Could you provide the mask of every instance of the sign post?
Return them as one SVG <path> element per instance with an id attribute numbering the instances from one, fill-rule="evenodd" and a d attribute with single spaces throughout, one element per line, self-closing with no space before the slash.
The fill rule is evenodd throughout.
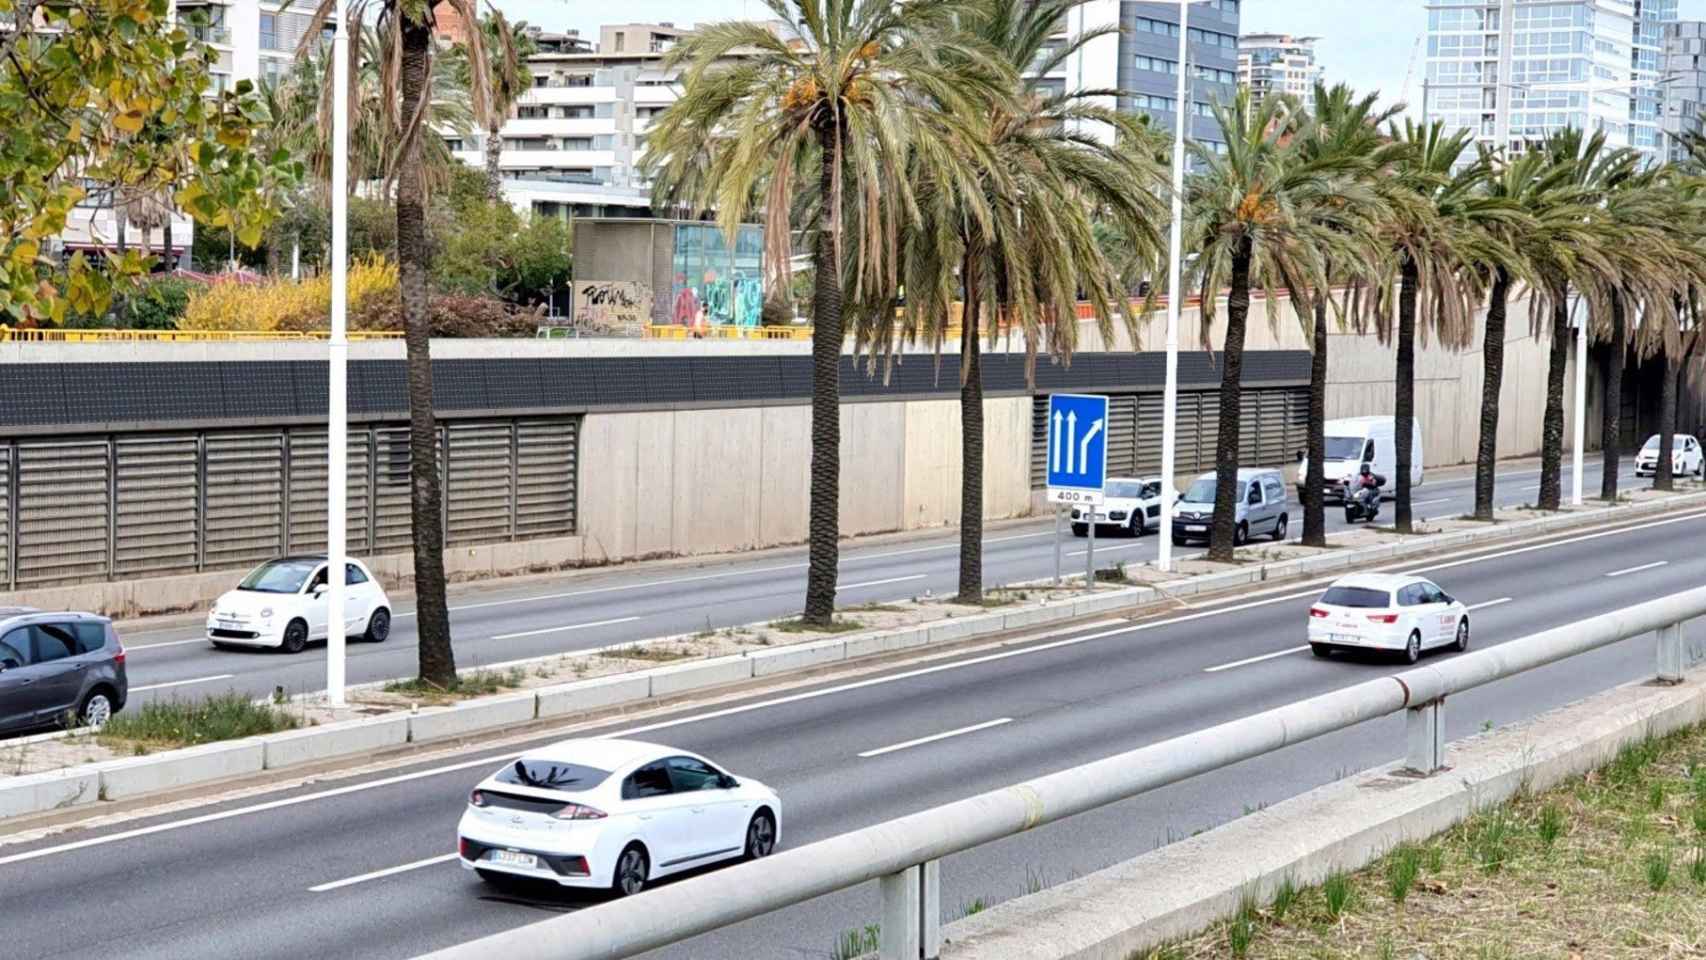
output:
<path id="1" fill-rule="evenodd" d="M 1094 562 L 1095 508 L 1102 503 L 1106 476 L 1108 401 L 1107 396 L 1064 394 L 1054 394 L 1049 397 L 1046 483 L 1048 500 L 1062 507 L 1077 505 L 1087 508 L 1087 531 L 1089 538 L 1086 589 L 1094 589 Z M 1059 569 L 1060 525 L 1057 514 L 1056 534 L 1057 578 Z"/>

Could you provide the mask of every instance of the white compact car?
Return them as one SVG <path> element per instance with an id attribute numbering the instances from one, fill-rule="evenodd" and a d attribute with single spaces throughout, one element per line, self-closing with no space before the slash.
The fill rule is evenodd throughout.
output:
<path id="1" fill-rule="evenodd" d="M 252 570 L 235 589 L 219 596 L 206 620 L 206 636 L 215 647 L 275 647 L 292 654 L 301 652 L 310 641 L 327 639 L 327 560 L 324 555 L 285 557 L 269 561 Z M 372 643 L 387 639 L 391 623 L 390 600 L 379 583 L 361 562 L 349 559 L 346 564 L 344 611 L 345 636 L 359 636 Z"/>
<path id="2" fill-rule="evenodd" d="M 1407 663 L 1416 663 L 1425 649 L 1443 646 L 1466 651 L 1471 636 L 1467 608 L 1427 579 L 1395 574 L 1367 574 L 1344 577 L 1334 583 L 1309 610 L 1308 639 L 1315 656 L 1326 657 L 1336 650 L 1361 649 L 1400 652 Z"/>
<path id="3" fill-rule="evenodd" d="M 512 878 L 534 878 L 569 887 L 609 889 L 619 896 L 633 895 L 658 878 L 733 858 L 757 859 L 771 854 L 779 843 L 781 807 L 777 793 L 757 781 L 735 778 L 702 757 L 665 746 L 622 739 L 571 739 L 532 751 L 488 777 L 473 790 L 458 829 L 460 863 L 493 884 Z"/>
<path id="4" fill-rule="evenodd" d="M 1111 478 L 1105 482 L 1103 503 L 1095 508 L 1098 535 L 1106 528 L 1120 529 L 1131 535 L 1140 536 L 1156 527 L 1159 521 L 1162 489 L 1161 477 L 1143 478 Z M 1075 536 L 1085 537 L 1088 532 L 1088 507 L 1073 507 L 1071 514 L 1072 529 Z"/>
<path id="5" fill-rule="evenodd" d="M 1672 444 L 1672 459 L 1673 475 L 1680 477 L 1691 475 L 1700 476 L 1706 467 L 1706 456 L 1695 437 L 1683 434 L 1674 434 Z M 1636 455 L 1635 466 L 1636 477 L 1655 475 L 1660 442 L 1660 436 L 1656 434 L 1650 437 Z"/>

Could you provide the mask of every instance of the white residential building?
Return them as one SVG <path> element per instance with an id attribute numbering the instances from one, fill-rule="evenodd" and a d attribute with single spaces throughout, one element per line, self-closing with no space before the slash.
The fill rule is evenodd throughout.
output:
<path id="1" fill-rule="evenodd" d="M 1613 146 L 1631 146 L 1656 160 L 1660 151 L 1664 28 L 1677 19 L 1677 0 L 1428 0 L 1428 43 L 1424 114 L 1453 128 L 1470 128 L 1480 143 L 1504 146 L 1515 153 L 1565 127 L 1603 130 Z"/>
<path id="2" fill-rule="evenodd" d="M 1259 100 L 1272 93 L 1287 94 L 1307 100 L 1313 96 L 1314 87 L 1322 75 L 1322 69 L 1316 61 L 1315 51 L 1316 37 L 1295 37 L 1289 34 L 1259 33 L 1242 35 L 1239 39 L 1238 69 L 1240 85 L 1250 90 L 1254 99 Z"/>

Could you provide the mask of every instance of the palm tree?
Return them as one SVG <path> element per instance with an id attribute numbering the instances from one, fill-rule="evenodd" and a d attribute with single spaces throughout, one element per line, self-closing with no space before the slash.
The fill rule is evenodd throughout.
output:
<path id="1" fill-rule="evenodd" d="M 1186 181 L 1186 246 L 1197 254 L 1187 284 L 1201 293 L 1203 345 L 1209 350 L 1220 290 L 1228 289 L 1219 406 L 1215 507 L 1208 558 L 1227 562 L 1249 531 L 1235 520 L 1242 392 L 1241 376 L 1251 288 L 1266 290 L 1270 323 L 1276 322 L 1279 293 L 1288 290 L 1299 309 L 1312 309 L 1317 298 L 1328 295 L 1328 262 L 1350 260 L 1354 225 L 1346 221 L 1353 208 L 1333 200 L 1359 190 L 1354 178 L 1361 160 L 1341 153 L 1307 156 L 1294 137 L 1299 120 L 1295 100 L 1273 95 L 1257 103 L 1242 89 L 1230 104 L 1215 104 L 1214 113 L 1227 149 L 1219 154 L 1196 142 L 1190 145 L 1198 166 Z"/>
<path id="2" fill-rule="evenodd" d="M 962 476 L 958 601 L 972 604 L 982 601 L 983 394 L 980 339 L 1018 333 L 1027 345 L 1027 376 L 1031 378 L 1039 344 L 1068 364 L 1077 338 L 1076 304 L 1081 290 L 1092 306 L 1104 342 L 1110 342 L 1117 313 L 1135 344 L 1136 320 L 1115 268 L 1101 255 L 1095 227 L 1098 212 L 1155 257 L 1161 174 L 1146 126 L 1093 100 L 1114 91 L 1084 90 L 1053 92 L 1039 79 L 1091 40 L 1118 30 L 1113 26 L 1081 32 L 1067 43 L 1050 49 L 1050 36 L 1069 11 L 1086 0 L 981 0 L 966 29 L 1009 69 L 1012 96 L 991 102 L 980 122 L 966 130 L 983 140 L 965 145 L 939 140 L 914 148 L 913 175 L 921 218 L 902 233 L 902 274 L 908 296 L 898 332 L 887 301 L 859 315 L 856 343 L 882 351 L 893 336 L 925 340 L 939 352 L 949 334 L 953 298 L 964 290 L 960 340 Z M 951 282 L 957 264 L 961 291 Z M 1114 134 L 1105 140 L 1093 135 L 1100 130 Z"/>
<path id="3" fill-rule="evenodd" d="M 1519 224 L 1525 215 L 1516 203 L 1479 190 L 1489 173 L 1484 158 L 1460 168 L 1459 162 L 1473 137 L 1466 129 L 1447 135 L 1440 121 L 1423 126 L 1406 119 L 1403 129 L 1392 128 L 1392 138 L 1409 146 L 1394 172 L 1399 189 L 1385 228 L 1387 253 L 1369 290 L 1374 302 L 1374 314 L 1382 339 L 1396 339 L 1395 402 L 1395 527 L 1401 532 L 1412 532 L 1411 483 L 1415 414 L 1415 344 L 1419 326 L 1443 346 L 1462 348 L 1472 338 L 1474 307 L 1481 297 L 1483 278 L 1472 265 L 1512 262 L 1512 255 L 1495 230 L 1498 223 Z"/>
<path id="4" fill-rule="evenodd" d="M 1306 159 L 1343 156 L 1360 164 L 1353 176 L 1367 193 L 1360 211 L 1344 209 L 1356 196 L 1328 202 L 1322 211 L 1356 226 L 1355 244 L 1371 248 L 1376 242 L 1369 228 L 1383 216 L 1386 202 L 1379 194 L 1393 181 L 1381 174 L 1396 162 L 1405 147 L 1381 137 L 1380 127 L 1402 111 L 1400 105 L 1377 107 L 1378 95 L 1357 96 L 1350 86 L 1316 83 L 1313 94 L 1313 108 L 1298 139 L 1297 148 Z M 1309 546 L 1326 547 L 1324 499 L 1325 425 L 1329 335 L 1329 306 L 1336 306 L 1330 294 L 1315 297 L 1312 311 L 1303 303 L 1297 304 L 1298 319 L 1311 339 L 1312 357 L 1306 445 L 1306 475 L 1303 479 L 1304 524 L 1302 542 Z M 1352 280 L 1364 274 L 1367 260 L 1353 257 L 1327 263 L 1327 274 L 1336 281 Z"/>
<path id="5" fill-rule="evenodd" d="M 765 214 L 765 260 L 770 290 L 787 290 L 796 200 L 818 198 L 801 210 L 810 223 L 814 264 L 812 442 L 808 577 L 803 620 L 825 626 L 833 616 L 838 559 L 839 386 L 845 294 L 877 302 L 897 285 L 894 250 L 902 224 L 917 217 L 914 192 L 905 173 L 918 132 L 984 114 L 983 104 L 1006 94 L 1002 71 L 956 27 L 969 0 L 915 0 L 901 5 L 873 0 L 764 0 L 775 16 L 799 27 L 800 42 L 789 42 L 761 23 L 733 22 L 706 25 L 674 48 L 665 63 L 684 67 L 682 96 L 661 114 L 648 138 L 648 165 L 656 180 L 655 202 L 716 211 L 717 221 L 731 234 L 761 195 Z"/>
<path id="6" fill-rule="evenodd" d="M 500 161 L 502 147 L 501 130 L 511 111 L 523 94 L 533 86 L 527 59 L 536 51 L 536 43 L 527 30 L 525 21 L 512 22 L 488 0 L 490 13 L 480 24 L 490 69 L 488 84 L 488 112 L 486 118 L 485 168 L 489 198 L 495 203 L 503 200 Z"/>
<path id="7" fill-rule="evenodd" d="M 385 147 L 372 157 L 351 149 L 351 178 L 358 182 L 373 176 L 384 180 L 384 195 L 394 194 L 397 222 L 397 244 L 410 418 L 411 516 L 420 680 L 446 689 L 455 685 L 457 676 L 449 626 L 443 555 L 443 510 L 430 351 L 429 279 L 432 255 L 425 222 L 429 172 L 424 160 L 431 143 L 443 150 L 443 140 L 434 131 L 442 124 L 433 65 L 439 61 L 431 0 L 356 0 L 349 9 L 348 28 L 352 34 L 371 19 L 373 43 L 351 44 L 351 119 L 362 116 L 361 85 L 355 82 L 367 64 L 379 108 L 371 123 L 375 139 Z M 489 75 L 482 34 L 473 30 L 466 43 L 469 115 L 487 116 L 486 86 Z M 334 13 L 337 0 L 320 0 L 305 30 L 304 50 Z M 465 23 L 478 22 L 472 0 L 446 0 Z M 373 165 L 364 169 L 356 165 L 358 156 Z"/>
<path id="8" fill-rule="evenodd" d="M 1492 171 L 1485 185 L 1488 195 L 1517 203 L 1533 217 L 1529 224 L 1498 220 L 1489 224 L 1502 245 L 1516 254 L 1515 260 L 1479 266 L 1489 277 L 1483 340 L 1483 385 L 1476 464 L 1474 518 L 1493 521 L 1498 435 L 1509 294 L 1515 283 L 1524 283 L 1535 299 L 1544 299 L 1557 285 L 1550 280 L 1584 258 L 1594 258 L 1602 238 L 1594 232 L 1579 186 L 1573 180 L 1574 160 L 1562 162 L 1544 150 L 1532 150 L 1501 164 L 1494 156 L 1483 153 L 1482 163 Z"/>

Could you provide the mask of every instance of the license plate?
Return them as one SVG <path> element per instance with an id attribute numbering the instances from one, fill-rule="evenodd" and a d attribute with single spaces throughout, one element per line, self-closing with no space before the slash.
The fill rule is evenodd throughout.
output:
<path id="1" fill-rule="evenodd" d="M 1206 532 L 1207 527 L 1203 525 L 1187 525 L 1185 528 L 1187 532 L 1191 532 L 1195 533 Z"/>
<path id="2" fill-rule="evenodd" d="M 516 867 L 533 868 L 537 866 L 537 857 L 533 854 L 507 850 L 493 850 L 490 855 L 490 859 L 493 863 Z"/>
<path id="3" fill-rule="evenodd" d="M 1350 634 L 1332 634 L 1331 637 L 1332 642 L 1339 643 L 1359 643 L 1361 638 Z"/>
<path id="4" fill-rule="evenodd" d="M 236 629 L 241 627 L 242 625 L 240 621 L 222 619 L 217 621 L 218 626 L 229 629 Z"/>

